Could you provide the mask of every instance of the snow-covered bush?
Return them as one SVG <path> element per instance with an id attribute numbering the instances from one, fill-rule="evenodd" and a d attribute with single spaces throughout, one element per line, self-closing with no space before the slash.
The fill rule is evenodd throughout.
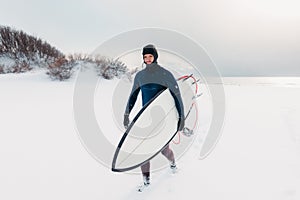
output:
<path id="1" fill-rule="evenodd" d="M 32 68 L 30 65 L 29 61 L 26 59 L 13 59 L 8 56 L 2 56 L 4 55 L 0 56 L 0 74 L 13 73 L 21 73 L 26 72 L 31 70 Z"/>
<path id="2" fill-rule="evenodd" d="M 77 53 L 69 55 L 68 54 L 67 58 L 69 61 L 69 62 L 84 61 L 88 62 L 92 62 L 94 61 L 93 57 L 87 54 Z"/>
<path id="3" fill-rule="evenodd" d="M 57 59 L 56 58 L 55 62 L 48 65 L 48 70 L 47 74 L 49 75 L 52 80 L 58 80 L 62 81 L 68 79 L 72 76 L 73 72 L 73 64 L 71 64 L 68 60 L 63 57 L 61 57 Z"/>
<path id="4" fill-rule="evenodd" d="M 96 65 L 96 69 L 99 76 L 101 76 L 106 79 L 111 79 L 115 77 L 119 77 L 123 75 L 127 72 L 128 72 L 127 66 L 122 62 L 117 59 L 116 60 L 112 59 L 104 58 L 100 58 L 102 59 L 96 59 L 95 61 Z"/>

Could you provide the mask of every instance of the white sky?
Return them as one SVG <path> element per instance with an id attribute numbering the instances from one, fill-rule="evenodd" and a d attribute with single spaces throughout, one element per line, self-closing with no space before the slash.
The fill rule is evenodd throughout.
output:
<path id="1" fill-rule="evenodd" d="M 153 0 L 148 2 L 137 0 L 118 1 L 114 0 L 53 0 L 49 1 L 33 0 L 9 0 L 0 0 L 0 24 L 10 26 L 42 38 L 65 53 L 72 53 L 77 52 L 90 53 L 104 41 L 122 32 L 145 27 L 156 27 L 174 30 L 192 38 L 205 47 L 223 75 L 250 75 L 271 76 L 300 75 L 300 1 L 296 0 L 200 0 L 187 0 L 183 1 L 175 0 Z"/>

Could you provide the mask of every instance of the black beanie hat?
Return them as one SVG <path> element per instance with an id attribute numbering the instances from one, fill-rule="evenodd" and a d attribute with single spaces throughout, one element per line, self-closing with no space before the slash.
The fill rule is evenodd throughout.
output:
<path id="1" fill-rule="evenodd" d="M 146 46 L 143 48 L 143 50 L 142 55 L 144 56 L 146 54 L 150 54 L 154 56 L 154 60 L 153 63 L 156 63 L 157 62 L 158 54 L 156 49 L 154 45 L 150 44 Z"/>

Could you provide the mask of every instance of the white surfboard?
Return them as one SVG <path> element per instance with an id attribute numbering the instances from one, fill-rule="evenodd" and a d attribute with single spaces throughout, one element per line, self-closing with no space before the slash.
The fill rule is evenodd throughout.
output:
<path id="1" fill-rule="evenodd" d="M 163 149 L 173 138 L 176 135 L 177 131 L 178 114 L 173 97 L 168 89 L 167 89 L 160 93 L 141 109 L 135 117 L 121 139 L 116 150 L 113 160 L 112 167 L 112 171 L 122 172 L 130 170 L 140 166 L 154 157 L 163 150 Z M 190 79 L 184 79 L 177 82 L 180 89 L 185 111 L 189 109 L 192 103 L 195 92 L 192 88 L 194 80 Z"/>

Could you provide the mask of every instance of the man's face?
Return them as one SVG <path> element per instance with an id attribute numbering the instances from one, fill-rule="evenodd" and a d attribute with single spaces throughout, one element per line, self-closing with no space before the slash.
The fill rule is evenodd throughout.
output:
<path id="1" fill-rule="evenodd" d="M 145 54 L 143 58 L 144 58 L 144 62 L 147 64 L 151 64 L 154 60 L 154 56 L 151 54 Z"/>

